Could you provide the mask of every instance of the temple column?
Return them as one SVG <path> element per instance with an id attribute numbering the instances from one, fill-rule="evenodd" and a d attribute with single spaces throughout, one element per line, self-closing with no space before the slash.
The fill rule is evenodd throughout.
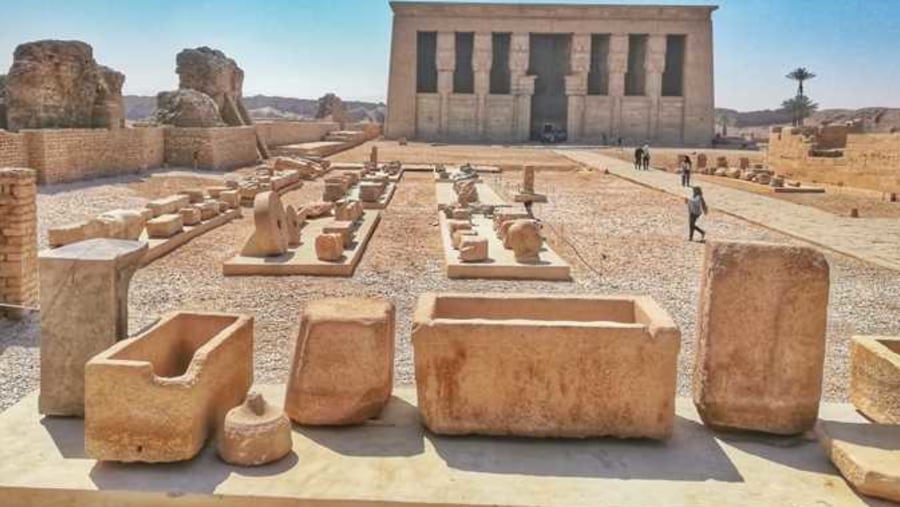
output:
<path id="1" fill-rule="evenodd" d="M 648 39 L 647 50 L 644 64 L 646 79 L 645 93 L 650 99 L 649 124 L 649 137 L 655 141 L 659 138 L 660 99 L 662 92 L 662 76 L 665 69 L 666 43 L 666 34 L 651 34 Z"/>
<path id="2" fill-rule="evenodd" d="M 474 92 L 476 96 L 476 123 L 478 130 L 478 137 L 483 139 L 486 135 L 487 125 L 487 98 L 490 92 L 490 74 L 492 62 L 492 33 L 477 33 L 474 35 L 472 64 L 474 76 Z"/>
<path id="3" fill-rule="evenodd" d="M 531 99 L 534 93 L 534 83 L 536 76 L 527 75 L 530 53 L 530 33 L 512 33 L 510 40 L 509 65 L 510 71 L 511 92 L 514 96 L 513 115 L 513 125 L 512 136 L 515 141 L 526 141 L 530 138 L 531 116 Z"/>
<path id="4" fill-rule="evenodd" d="M 571 73 L 565 77 L 565 92 L 567 96 L 567 132 L 569 141 L 578 141 L 584 137 L 584 116 L 586 97 L 588 90 L 588 75 L 590 68 L 591 40 L 590 34 L 574 34 L 571 41 L 570 62 Z"/>
<path id="5" fill-rule="evenodd" d="M 449 100 L 453 90 L 453 82 L 455 67 L 455 32 L 438 32 L 437 37 L 436 66 L 438 73 L 438 92 L 440 99 L 439 124 L 439 136 L 444 137 L 449 137 Z"/>
<path id="6" fill-rule="evenodd" d="M 608 92 L 610 103 L 611 133 L 613 137 L 623 137 L 622 116 L 622 103 L 625 92 L 625 78 L 628 62 L 628 34 L 610 34 L 609 49 L 607 61 L 609 79 Z"/>

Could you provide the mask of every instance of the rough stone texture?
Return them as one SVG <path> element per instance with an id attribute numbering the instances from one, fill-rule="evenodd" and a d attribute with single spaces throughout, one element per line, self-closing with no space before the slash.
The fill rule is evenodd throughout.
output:
<path id="1" fill-rule="evenodd" d="M 202 221 L 202 217 L 201 210 L 195 207 L 187 207 L 179 210 L 179 215 L 180 213 L 182 219 L 183 225 L 188 226 L 192 226 L 197 224 Z"/>
<path id="2" fill-rule="evenodd" d="M 40 412 L 45 415 L 78 416 L 84 414 L 84 366 L 90 358 L 127 336 L 127 300 L 129 283 L 147 249 L 146 243 L 134 241 L 93 239 L 51 250 L 42 251 L 39 255 L 40 272 L 41 320 L 40 356 L 41 362 Z"/>
<path id="3" fill-rule="evenodd" d="M 235 127 L 189 128 L 171 127 L 165 128 L 165 160 L 171 166 L 191 167 L 195 168 L 221 170 L 252 165 L 259 160 L 256 132 L 253 126 Z"/>
<path id="4" fill-rule="evenodd" d="M 468 237 L 478 236 L 478 232 L 470 229 L 459 229 L 451 234 L 451 239 L 452 245 L 454 249 L 460 250 L 462 242 Z"/>
<path id="5" fill-rule="evenodd" d="M 212 98 L 220 111 L 225 107 L 226 97 L 237 98 L 242 97 L 243 70 L 237 65 L 235 61 L 227 57 L 223 52 L 206 47 L 201 47 L 193 49 L 185 49 L 176 55 L 176 71 L 179 76 L 179 88 L 196 90 L 205 94 Z"/>
<path id="6" fill-rule="evenodd" d="M 260 393 L 251 390 L 243 404 L 230 410 L 225 417 L 223 431 L 217 443 L 218 455 L 227 463 L 240 466 L 257 466 L 277 461 L 290 453 L 292 448 L 291 423 L 282 410 L 269 404 Z"/>
<path id="7" fill-rule="evenodd" d="M 113 239 L 138 240 L 143 232 L 146 221 L 144 216 L 141 211 L 133 210 L 125 210 L 119 209 L 101 213 L 95 220 L 101 224 L 103 230 L 102 237 Z"/>
<path id="8" fill-rule="evenodd" d="M 459 246 L 459 257 L 462 262 L 479 262 L 487 260 L 489 256 L 488 238 L 476 236 L 470 236 L 461 238 Z"/>
<path id="9" fill-rule="evenodd" d="M 355 229 L 353 222 L 334 219 L 329 223 L 323 226 L 322 229 L 323 233 L 328 234 L 332 233 L 341 235 L 344 248 L 349 248 L 353 241 L 353 237 Z"/>
<path id="10" fill-rule="evenodd" d="M 240 195 L 239 191 L 235 190 L 227 190 L 220 193 L 218 197 L 224 202 L 232 209 L 240 208 Z"/>
<path id="11" fill-rule="evenodd" d="M 190 201 L 189 196 L 177 194 L 151 201 L 146 204 L 146 208 L 150 209 L 154 217 L 157 217 L 164 214 L 170 214 L 178 212 L 181 209 L 189 206 Z"/>
<path id="12" fill-rule="evenodd" d="M 900 426 L 893 424 L 867 424 L 832 421 L 819 421 L 816 425 L 816 436 L 835 466 L 856 491 L 866 495 L 900 502 Z"/>
<path id="13" fill-rule="evenodd" d="M 279 196 L 276 192 L 269 191 L 258 194 L 254 200 L 254 232 L 245 244 L 242 250 L 242 255 L 258 257 L 277 256 L 285 253 L 288 247 L 287 236 L 285 230 L 287 226 L 284 207 Z"/>
<path id="14" fill-rule="evenodd" d="M 365 181 L 360 183 L 359 188 L 359 197 L 362 202 L 377 202 L 383 193 L 384 185 L 379 183 Z"/>
<path id="15" fill-rule="evenodd" d="M 363 215 L 364 211 L 360 202 L 355 200 L 349 200 L 337 205 L 335 211 L 335 220 L 353 222 L 360 219 Z"/>
<path id="16" fill-rule="evenodd" d="M 817 417 L 822 381 L 829 286 L 829 266 L 824 256 L 813 248 L 762 243 L 710 242 L 706 248 L 700 293 L 697 352 L 694 372 L 693 397 L 699 413 L 706 424 L 716 428 L 762 431 L 780 434 L 797 434 L 812 428 Z"/>
<path id="17" fill-rule="evenodd" d="M 146 227 L 148 238 L 159 239 L 169 238 L 177 234 L 183 230 L 184 225 L 181 214 L 175 213 L 161 215 L 146 222 Z"/>
<path id="18" fill-rule="evenodd" d="M 167 462 L 191 459 L 202 449 L 211 431 L 221 431 L 227 412 L 241 403 L 253 381 L 253 320 L 250 316 L 195 313 L 174 313 L 163 318 L 151 328 L 135 337 L 116 344 L 92 358 L 85 367 L 84 389 L 85 403 L 85 451 L 90 458 L 106 461 L 141 462 Z"/>
<path id="19" fill-rule="evenodd" d="M 302 213 L 309 218 L 317 218 L 331 214 L 331 213 L 334 208 L 334 202 L 319 201 L 305 204 L 302 209 Z"/>
<path id="20" fill-rule="evenodd" d="M 0 303 L 22 306 L 32 306 L 37 303 L 38 291 L 36 180 L 35 172 L 30 169 L 18 168 L 0 168 L 0 228 Z M 17 319 L 23 315 L 23 311 L 11 309 L 0 309 L 0 318 L 4 315 Z"/>
<path id="21" fill-rule="evenodd" d="M 286 392 L 285 411 L 292 420 L 302 425 L 341 425 L 358 424 L 377 416 L 389 400 L 392 391 L 395 324 L 395 309 L 391 302 L 380 299 L 350 297 L 324 299 L 310 302 L 303 311 Z"/>
<path id="22" fill-rule="evenodd" d="M 193 205 L 201 211 L 201 219 L 204 221 L 211 219 L 218 215 L 220 212 L 220 201 L 205 201 L 205 202 Z"/>
<path id="23" fill-rule="evenodd" d="M 300 244 L 300 226 L 301 226 L 299 217 L 293 206 L 289 205 L 285 209 L 285 232 L 287 245 L 294 248 Z"/>
<path id="24" fill-rule="evenodd" d="M 101 224 L 93 220 L 89 220 L 91 221 L 74 223 L 48 229 L 48 243 L 51 248 L 55 248 L 77 242 L 101 237 Z"/>
<path id="25" fill-rule="evenodd" d="M 319 260 L 332 262 L 341 260 L 343 256 L 344 245 L 343 239 L 343 235 L 336 233 L 324 233 L 318 235 L 315 240 L 315 245 L 316 255 Z"/>
<path id="26" fill-rule="evenodd" d="M 217 127 L 224 126 L 218 107 L 213 99 L 204 93 L 190 89 L 183 89 L 175 91 L 161 92 L 157 95 L 157 109 L 154 115 L 154 121 L 159 124 L 180 127 Z"/>
<path id="27" fill-rule="evenodd" d="M 539 254 L 544 242 L 538 226 L 534 220 L 523 219 L 519 219 L 511 222 L 506 233 L 504 244 L 510 249 L 514 251 L 516 262 L 529 263 L 540 261 Z"/>
<path id="28" fill-rule="evenodd" d="M 42 40 L 19 45 L 14 52 L 12 65 L 7 76 L 6 97 L 8 130 L 17 131 L 21 129 L 98 127 L 107 128 L 117 128 L 123 126 L 124 119 L 121 89 L 125 75 L 100 65 L 94 60 L 91 45 L 78 41 Z"/>
<path id="29" fill-rule="evenodd" d="M 184 195 L 188 196 L 190 204 L 194 204 L 201 203 L 205 200 L 205 193 L 203 189 L 195 188 L 191 188 L 189 189 L 182 189 L 177 192 L 178 195 Z"/>
<path id="30" fill-rule="evenodd" d="M 900 424 L 900 338 L 890 337 L 864 336 L 852 338 L 850 353 L 850 400 L 858 410 L 874 421 L 887 424 Z"/>
<path id="31" fill-rule="evenodd" d="M 586 437 L 599 436 L 667 438 L 673 430 L 677 358 L 681 334 L 667 313 L 646 297 L 561 296 L 522 294 L 425 294 L 419 297 L 412 330 L 418 403 L 424 423 L 433 433 L 507 435 L 542 437 Z"/>

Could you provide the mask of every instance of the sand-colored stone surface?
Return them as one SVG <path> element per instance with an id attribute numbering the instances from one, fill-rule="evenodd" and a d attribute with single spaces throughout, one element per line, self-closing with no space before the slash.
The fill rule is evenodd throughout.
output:
<path id="1" fill-rule="evenodd" d="M 855 490 L 865 495 L 900 502 L 900 426 L 893 424 L 871 424 L 835 421 L 820 421 L 816 426 L 816 435 L 834 465 Z"/>
<path id="2" fill-rule="evenodd" d="M 253 318 L 247 316 L 204 313 L 173 313 L 146 331 L 115 345 L 93 357 L 85 366 L 85 451 L 88 456 L 101 461 L 144 462 L 170 462 L 191 459 L 202 449 L 211 433 L 221 429 L 227 412 L 241 404 L 253 380 Z"/>
<path id="3" fill-rule="evenodd" d="M 377 416 L 387 403 L 392 391 L 395 329 L 395 309 L 391 302 L 381 299 L 350 297 L 323 299 L 309 303 L 302 311 L 299 331 L 292 359 L 284 406 L 286 414 L 295 422 L 302 425 L 346 425 L 359 424 Z"/>
<path id="4" fill-rule="evenodd" d="M 673 430 L 677 355 L 680 347 L 680 332 L 666 312 L 648 298 L 511 294 L 447 294 L 422 294 L 414 318 L 412 341 L 414 349 L 418 403 L 425 426 L 437 434 L 473 434 L 542 437 L 572 437 L 669 438 Z"/>
<path id="5" fill-rule="evenodd" d="M 39 255 L 41 310 L 41 381 L 40 412 L 47 415 L 78 416 L 84 414 L 85 364 L 89 359 L 128 336 L 128 290 L 131 279 L 147 249 L 146 243 L 122 240 L 93 239 L 50 250 L 42 251 Z"/>
<path id="6" fill-rule="evenodd" d="M 749 242 L 712 242 L 707 245 L 701 283 L 698 316 L 698 341 L 694 372 L 694 399 L 704 423 L 717 428 L 760 431 L 782 434 L 796 434 L 812 429 L 817 416 L 821 393 L 826 332 L 830 269 L 825 257 L 816 249 Z"/>
<path id="7" fill-rule="evenodd" d="M 291 424 L 281 408 L 269 404 L 261 393 L 251 390 L 243 404 L 230 410 L 225 417 L 223 429 L 217 443 L 217 450 L 220 457 L 227 463 L 240 466 L 259 466 L 274 462 L 286 456 L 292 450 Z"/>
<path id="8" fill-rule="evenodd" d="M 857 336 L 852 338 L 850 349 L 850 400 L 857 409 L 874 421 L 886 424 L 900 424 L 900 337 Z"/>

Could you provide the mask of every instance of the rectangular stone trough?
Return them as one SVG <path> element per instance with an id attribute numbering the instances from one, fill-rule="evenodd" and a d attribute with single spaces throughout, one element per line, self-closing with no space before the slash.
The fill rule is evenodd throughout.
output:
<path id="1" fill-rule="evenodd" d="M 120 342 L 89 360 L 85 369 L 85 450 L 93 459 L 130 462 L 170 462 L 190 459 L 200 452 L 209 435 L 220 427 L 227 411 L 242 402 L 253 380 L 253 319 L 247 316 L 206 313 L 175 313 L 165 317 L 144 333 Z"/>
<path id="2" fill-rule="evenodd" d="M 412 336 L 419 407 L 426 427 L 438 434 L 474 434 L 540 437 L 591 437 L 596 436 L 668 438 L 673 428 L 677 357 L 680 346 L 680 332 L 668 314 L 649 297 L 613 297 L 580 295 L 481 294 L 425 294 L 418 300 Z"/>
<path id="3" fill-rule="evenodd" d="M 886 424 L 900 424 L 900 337 L 858 336 L 852 338 L 850 356 L 850 400 L 858 410 L 874 421 Z"/>

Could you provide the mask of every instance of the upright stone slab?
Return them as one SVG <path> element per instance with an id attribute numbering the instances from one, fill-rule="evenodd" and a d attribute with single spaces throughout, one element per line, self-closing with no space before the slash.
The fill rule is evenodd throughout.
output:
<path id="1" fill-rule="evenodd" d="M 390 397 L 392 389 L 395 323 L 395 309 L 391 302 L 378 299 L 352 297 L 348 298 L 331 298 L 310 302 L 303 311 L 286 392 L 285 411 L 292 420 L 302 425 L 345 425 L 361 423 L 379 414 Z"/>
<path id="2" fill-rule="evenodd" d="M 92 239 L 39 253 L 41 313 L 41 390 L 39 400 L 39 411 L 44 415 L 81 416 L 84 412 L 84 366 L 89 359 L 127 336 L 127 297 L 130 280 L 147 250 L 147 243 L 135 241 L 104 239 Z"/>
<path id="3" fill-rule="evenodd" d="M 707 246 L 700 294 L 697 349 L 693 385 L 693 401 L 706 425 L 718 428 L 761 431 L 779 434 L 795 434 L 812 429 L 817 417 L 822 383 L 829 284 L 829 266 L 823 255 L 813 248 L 762 243 L 713 242 Z"/>
<path id="4" fill-rule="evenodd" d="M 858 410 L 869 418 L 879 423 L 899 425 L 900 421 L 900 337 L 870 336 L 857 336 L 852 338 L 850 346 L 850 400 Z"/>

